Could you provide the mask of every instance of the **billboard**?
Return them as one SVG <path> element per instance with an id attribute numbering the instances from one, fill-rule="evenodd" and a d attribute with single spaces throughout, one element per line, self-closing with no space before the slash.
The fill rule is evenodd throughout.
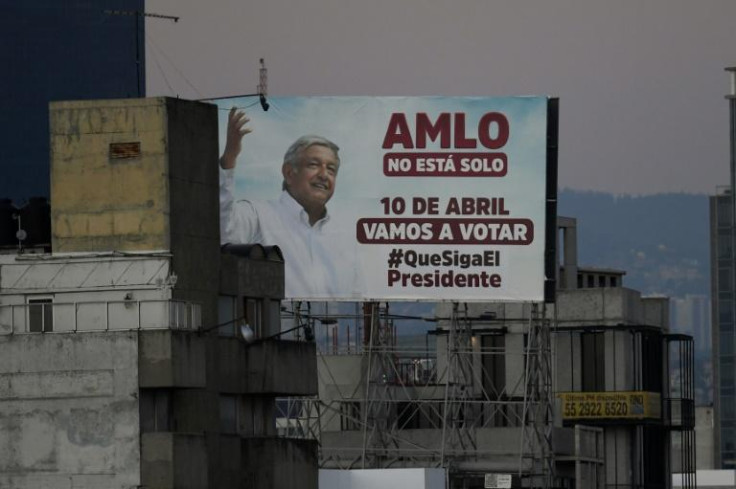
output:
<path id="1" fill-rule="evenodd" d="M 642 391 L 623 391 L 619 392 L 571 392 L 559 393 L 557 397 L 562 400 L 562 414 L 563 420 L 593 419 L 661 419 L 661 401 L 659 393 Z"/>
<path id="2" fill-rule="evenodd" d="M 286 298 L 310 300 L 542 301 L 545 295 L 545 260 L 547 235 L 554 236 L 546 226 L 551 188 L 556 192 L 555 165 L 550 165 L 550 99 L 543 97 L 297 97 L 269 98 L 270 110 L 265 112 L 254 97 L 217 99 L 220 117 L 221 179 L 221 236 L 223 243 L 258 243 L 279 246 L 285 256 Z"/>

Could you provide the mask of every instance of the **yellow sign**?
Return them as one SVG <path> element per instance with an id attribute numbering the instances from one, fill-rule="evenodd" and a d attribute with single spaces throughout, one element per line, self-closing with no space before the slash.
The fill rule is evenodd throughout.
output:
<path id="1" fill-rule="evenodd" d="M 560 393 L 556 396 L 562 400 L 562 416 L 564 420 L 583 419 L 661 419 L 661 399 L 659 393 L 639 391 L 627 391 L 625 392 L 572 392 Z"/>

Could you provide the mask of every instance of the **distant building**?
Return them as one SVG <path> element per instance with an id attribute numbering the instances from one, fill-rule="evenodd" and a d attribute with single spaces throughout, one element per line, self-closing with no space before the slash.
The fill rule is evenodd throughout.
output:
<path id="1" fill-rule="evenodd" d="M 145 0 L 0 0 L 0 65 L 2 69 L 2 100 L 3 116 L 0 121 L 0 197 L 14 200 L 18 206 L 31 197 L 49 197 L 49 102 L 63 100 L 145 97 L 145 21 L 134 15 L 113 14 L 109 11 L 144 12 Z"/>
<path id="2" fill-rule="evenodd" d="M 218 154 L 216 106 L 165 98 L 52 103 L 51 109 L 52 183 L 52 253 L 4 253 L 0 259 L 0 488 L 216 489 L 230 487 L 317 488 L 317 441 L 278 436 L 277 396 L 311 396 L 317 393 L 315 343 L 280 339 L 280 306 L 284 290 L 283 258 L 277 248 L 247 246 L 224 252 L 220 250 L 217 158 Z M 240 332 L 245 320 L 254 332 L 255 341 L 248 343 Z"/>
<path id="3" fill-rule="evenodd" d="M 736 68 L 727 68 L 731 76 L 731 93 L 726 97 L 729 103 L 730 123 L 730 167 L 731 181 L 728 187 L 720 189 L 716 195 L 710 197 L 710 240 L 712 319 L 712 342 L 715 427 L 714 432 L 714 452 L 715 468 L 736 470 L 736 319 L 734 315 L 736 310 L 736 254 L 734 246 L 736 239 L 736 225 L 734 221 L 734 183 L 736 179 L 736 125 L 734 121 L 736 117 Z"/>
<path id="4" fill-rule="evenodd" d="M 672 332 L 685 334 L 693 336 L 696 353 L 705 353 L 711 350 L 711 305 L 709 297 L 704 295 L 695 295 L 689 294 L 684 297 L 671 299 L 671 328 Z"/>

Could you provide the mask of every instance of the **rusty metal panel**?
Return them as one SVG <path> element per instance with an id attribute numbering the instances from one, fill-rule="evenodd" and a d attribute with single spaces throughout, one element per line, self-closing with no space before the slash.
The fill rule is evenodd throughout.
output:
<path id="1" fill-rule="evenodd" d="M 109 159 L 122 159 L 139 158 L 141 155 L 141 142 L 116 142 L 114 143 L 110 143 L 109 148 Z"/>

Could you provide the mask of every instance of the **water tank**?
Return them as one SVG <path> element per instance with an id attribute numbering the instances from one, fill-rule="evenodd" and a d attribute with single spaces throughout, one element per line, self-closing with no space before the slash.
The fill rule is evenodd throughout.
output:
<path id="1" fill-rule="evenodd" d="M 51 241 L 50 206 L 46 198 L 42 197 L 32 197 L 29 201 L 20 211 L 22 227 L 27 233 L 27 239 L 22 243 L 26 246 L 49 245 Z"/>
<path id="2" fill-rule="evenodd" d="M 0 199 L 0 247 L 13 246 L 17 245 L 16 233 L 17 231 L 17 221 L 13 219 L 13 215 L 18 212 L 17 208 L 12 204 L 12 199 Z"/>

